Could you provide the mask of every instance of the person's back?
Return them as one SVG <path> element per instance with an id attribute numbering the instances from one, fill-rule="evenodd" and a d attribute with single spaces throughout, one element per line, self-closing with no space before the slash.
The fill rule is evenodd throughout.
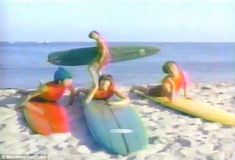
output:
<path id="1" fill-rule="evenodd" d="M 178 75 L 176 76 L 169 76 L 169 75 L 164 78 L 163 77 L 162 84 L 171 83 L 172 83 L 173 86 L 174 84 L 173 91 L 178 93 L 181 89 L 183 89 L 186 84 L 186 79 L 184 75 L 184 71 L 180 71 Z"/>
<path id="2" fill-rule="evenodd" d="M 71 92 L 69 104 L 68 103 L 69 107 L 73 102 L 74 96 L 74 88 L 72 84 L 72 77 L 70 73 L 68 71 L 61 67 L 59 67 L 57 71 L 54 74 L 54 81 L 49 82 L 40 86 L 36 91 L 28 95 L 26 99 L 24 101 L 20 106 L 24 106 L 28 101 L 51 101 L 55 102 L 61 98 L 64 94 L 64 93 L 67 89 Z"/>
<path id="3" fill-rule="evenodd" d="M 41 92 L 40 97 L 46 100 L 51 101 L 56 101 L 60 99 L 61 98 L 68 87 L 66 87 L 63 85 L 53 82 L 55 81 L 50 81 L 52 82 L 49 82 L 43 85 L 42 88 L 43 91 Z"/>

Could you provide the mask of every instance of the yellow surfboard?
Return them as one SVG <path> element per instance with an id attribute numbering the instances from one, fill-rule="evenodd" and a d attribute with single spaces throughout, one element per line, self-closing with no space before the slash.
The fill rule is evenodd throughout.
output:
<path id="1" fill-rule="evenodd" d="M 220 123 L 224 125 L 235 126 L 235 114 L 230 113 L 221 109 L 214 107 L 211 106 L 207 104 L 193 100 L 184 98 L 178 98 L 173 102 L 175 103 L 171 103 L 168 98 L 164 97 L 155 97 L 149 96 L 139 92 L 135 92 L 136 94 L 146 98 L 153 101 L 158 104 L 160 104 L 166 107 L 173 108 L 171 109 L 177 110 L 190 115 L 201 118 L 205 120 L 215 122 Z"/>

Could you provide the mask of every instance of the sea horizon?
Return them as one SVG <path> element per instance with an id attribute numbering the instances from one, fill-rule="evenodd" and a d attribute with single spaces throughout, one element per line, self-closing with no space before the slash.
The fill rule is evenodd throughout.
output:
<path id="1" fill-rule="evenodd" d="M 235 43 L 235 41 L 106 41 L 109 43 Z M 0 41 L 0 43 L 11 43 L 9 44 L 14 43 L 45 43 L 43 42 L 50 43 L 94 43 L 94 41 L 93 40 L 89 41 L 51 41 L 46 40 L 42 41 Z"/>
<path id="2" fill-rule="evenodd" d="M 133 85 L 155 83 L 159 83 L 164 75 L 161 68 L 165 61 L 169 60 L 173 60 L 179 63 L 185 71 L 189 72 L 193 82 L 235 82 L 235 73 L 234 69 L 235 63 L 235 43 L 231 42 L 216 42 L 212 43 L 194 42 L 109 42 L 110 46 L 116 47 L 126 45 L 144 45 L 156 47 L 160 49 L 159 53 L 149 57 L 117 63 L 109 64 L 106 72 L 112 74 L 119 85 L 129 86 Z M 55 51 L 66 50 L 74 48 L 81 48 L 95 46 L 95 42 L 52 42 L 39 44 L 34 42 L 4 43 L 0 42 L 0 73 L 3 78 L 0 81 L 0 88 L 35 88 L 42 79 L 45 82 L 52 80 L 53 74 L 58 66 L 53 65 L 46 62 L 48 54 Z M 65 67 L 73 74 L 76 85 L 81 86 L 88 86 L 92 80 L 87 70 L 87 66 L 77 66 L 75 67 Z M 12 77 L 17 77 L 16 79 L 12 79 Z"/>

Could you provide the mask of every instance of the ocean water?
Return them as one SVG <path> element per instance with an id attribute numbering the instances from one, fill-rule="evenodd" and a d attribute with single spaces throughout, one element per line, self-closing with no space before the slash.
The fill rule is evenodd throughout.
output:
<path id="1" fill-rule="evenodd" d="M 110 43 L 110 46 L 135 45 L 146 45 L 158 47 L 160 51 L 158 54 L 145 58 L 109 64 L 105 72 L 112 74 L 117 84 L 121 86 L 137 85 L 140 84 L 159 83 L 164 75 L 161 68 L 165 61 L 172 60 L 178 62 L 185 71 L 188 72 L 193 82 L 235 82 L 235 43 L 154 43 L 150 42 L 128 43 L 119 43 Z M 45 82 L 52 80 L 53 74 L 57 67 L 46 62 L 48 53 L 61 50 L 94 46 L 96 43 L 61 43 L 63 42 L 57 43 L 14 43 L 0 42 L 0 88 L 34 88 L 38 85 L 40 81 Z M 65 67 L 72 72 L 74 78 L 74 82 L 77 87 L 87 87 L 90 85 L 91 79 L 86 66 L 78 66 L 74 67 Z"/>

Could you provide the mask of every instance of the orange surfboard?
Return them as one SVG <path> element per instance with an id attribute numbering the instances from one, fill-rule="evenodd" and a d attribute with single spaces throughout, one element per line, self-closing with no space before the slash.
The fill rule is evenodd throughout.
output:
<path id="1" fill-rule="evenodd" d="M 24 113 L 26 120 L 28 124 L 35 133 L 38 133 L 44 135 L 49 135 L 53 133 L 64 133 L 69 131 L 68 119 L 67 114 L 65 109 L 57 103 L 47 102 L 28 102 L 24 108 Z"/>

